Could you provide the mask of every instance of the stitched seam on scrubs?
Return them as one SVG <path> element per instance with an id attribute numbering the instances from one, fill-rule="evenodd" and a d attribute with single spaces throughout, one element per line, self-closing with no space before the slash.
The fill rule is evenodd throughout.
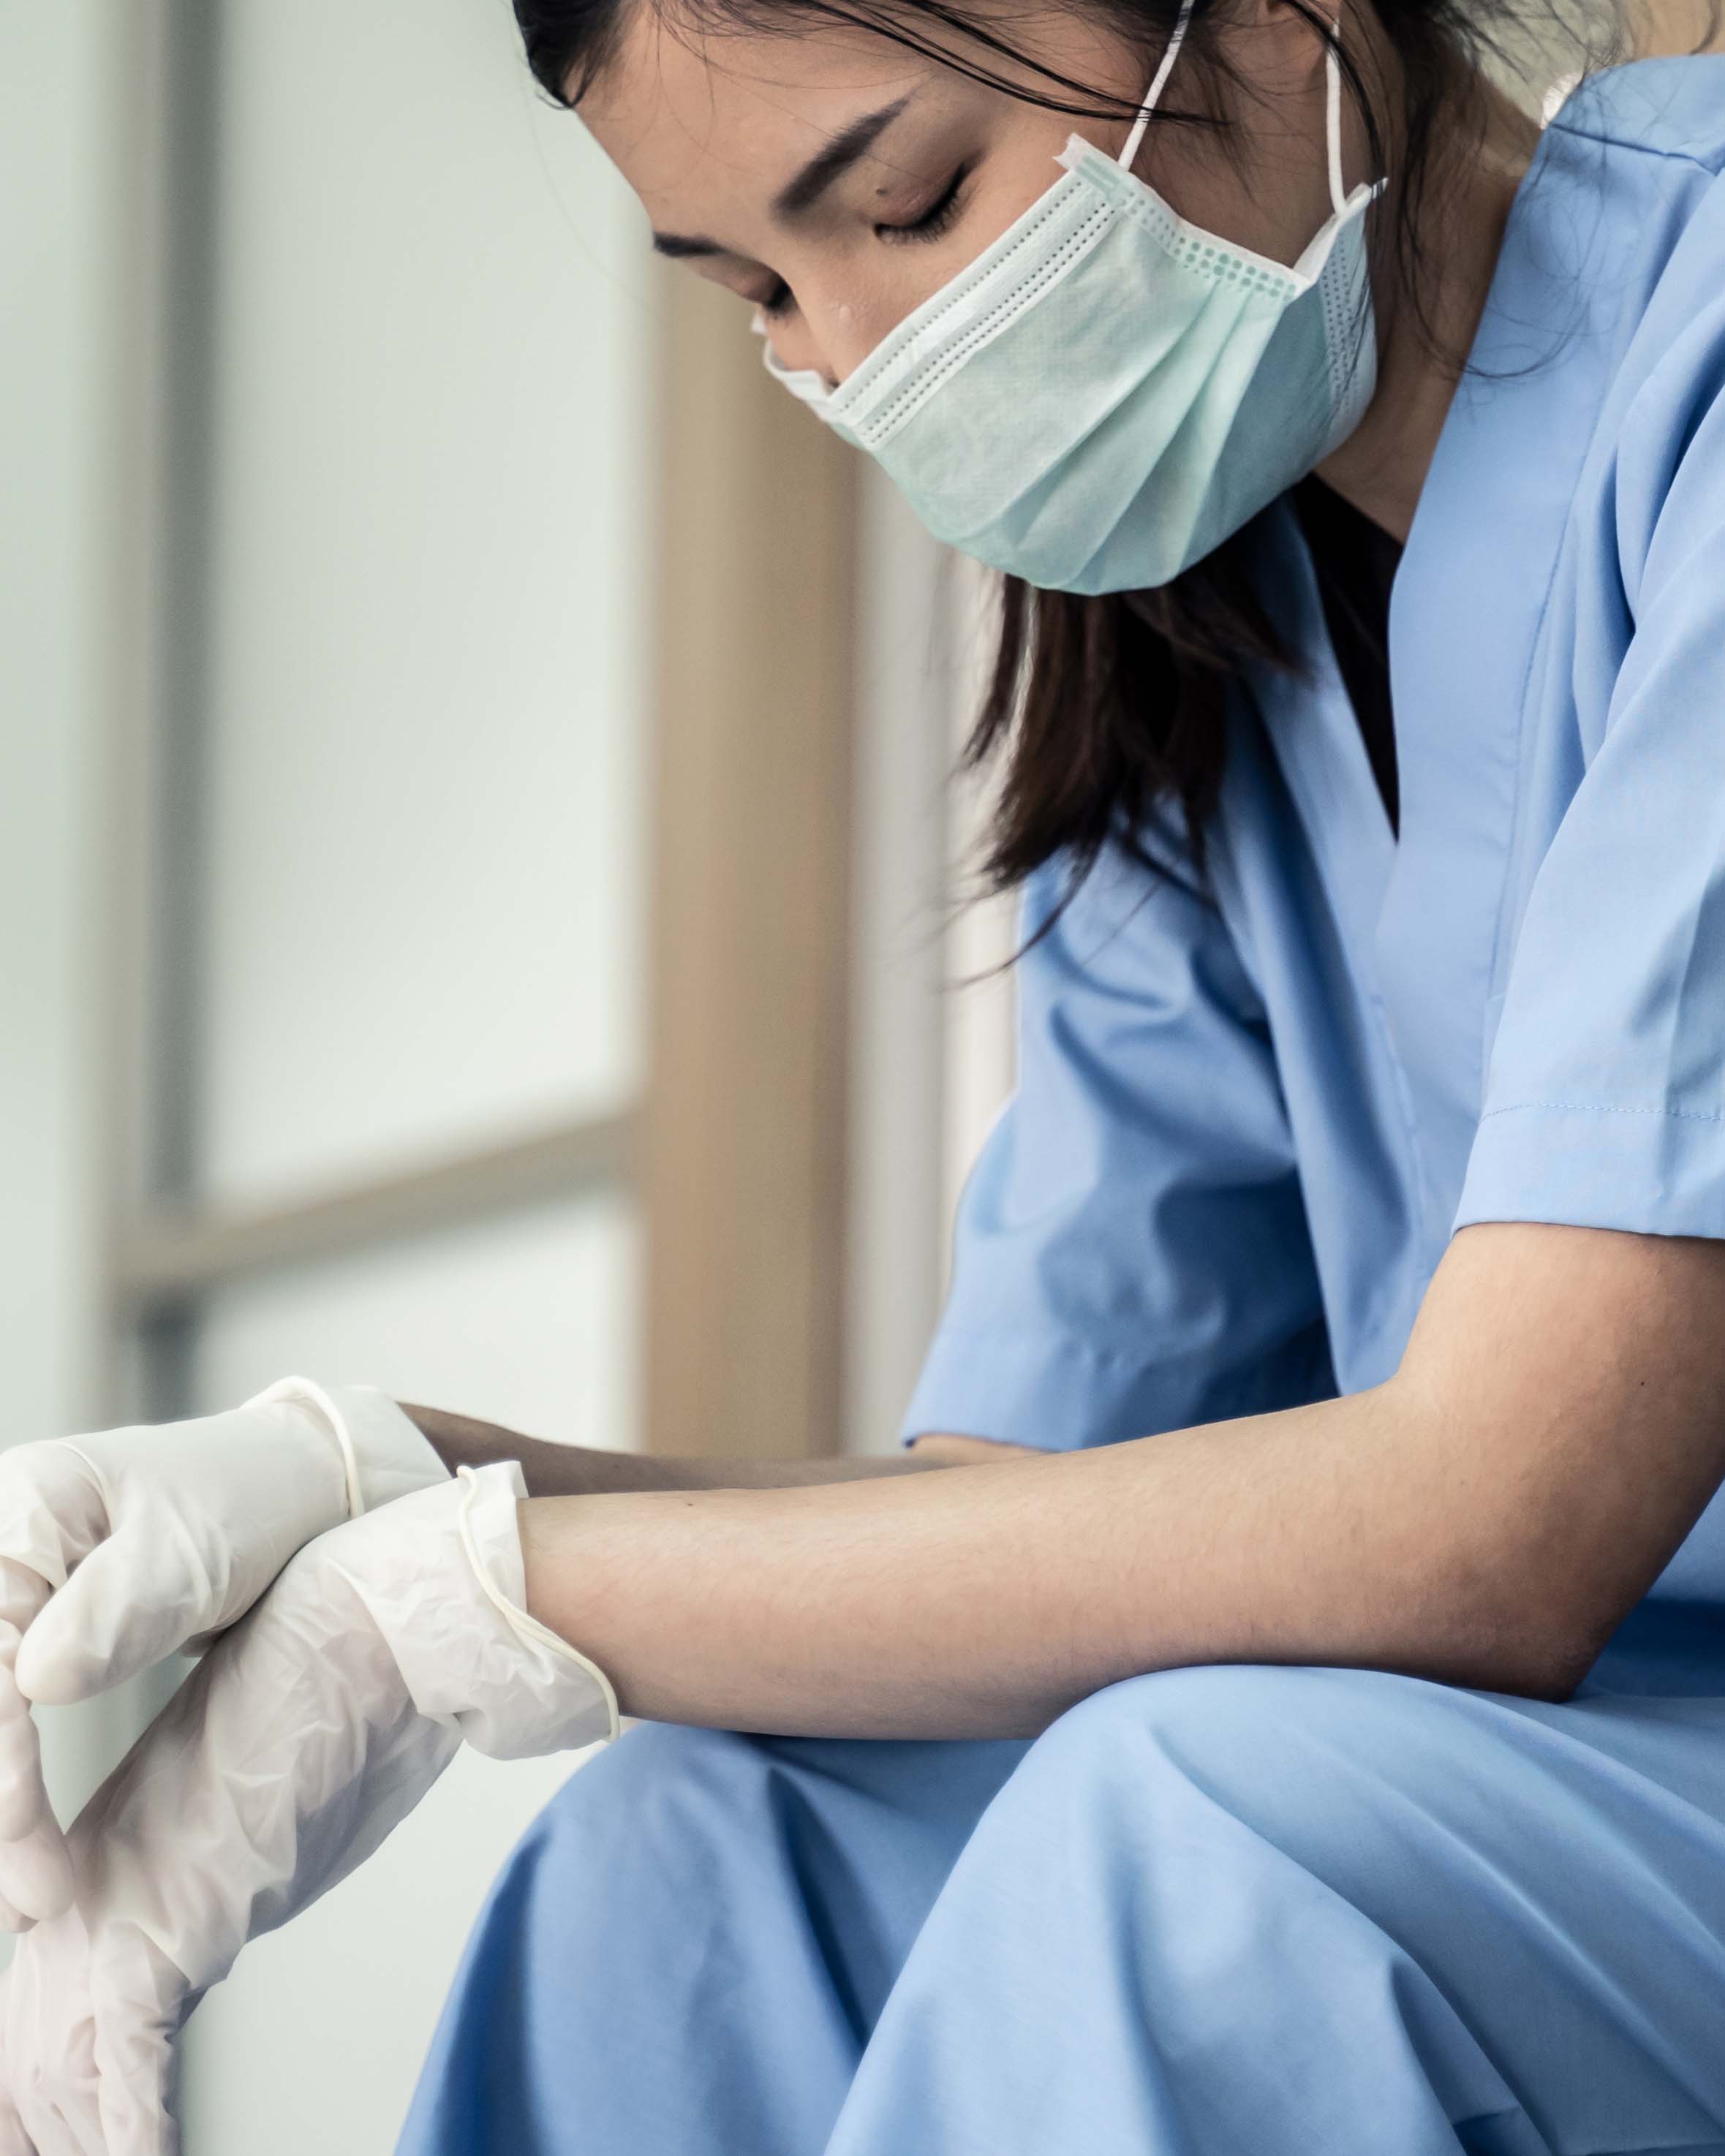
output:
<path id="1" fill-rule="evenodd" d="M 1497 981 L 1508 918 L 1514 902 L 1510 871 L 1524 811 L 1524 778 L 1530 684 L 1540 654 L 1543 633 L 1557 583 L 1564 542 L 1574 521 L 1576 500 L 1594 437 L 1590 434 L 1574 466 L 1558 547 L 1554 551 L 1533 623 L 1519 687 L 1506 847 L 1486 974 L 1486 1002 L 1492 1000 L 1492 983 Z M 1489 1076 L 1490 1063 L 1481 1039 L 1479 1042 L 1481 1092 Z"/>
<path id="2" fill-rule="evenodd" d="M 1053 1335 L 1057 1346 L 1072 1350 L 1091 1363 L 1114 1364 L 1142 1373 L 1210 1360 L 1214 1351 L 1193 1349 L 1180 1354 L 1146 1354 L 1137 1350 L 1106 1348 L 1093 1345 L 1081 1332 L 1064 1329 Z M 942 1325 L 941 1332 L 944 1338 L 992 1342 L 1008 1342 L 1015 1348 L 1023 1345 L 1024 1332 L 1017 1327 L 955 1323 Z"/>
<path id="3" fill-rule="evenodd" d="M 1096 1347 L 1081 1332 L 1064 1326 L 1053 1332 L 1035 1360 L 1044 1367 L 1065 1358 L 1110 1375 L 1122 1373 L 1153 1384 L 1183 1381 L 1194 1373 L 1213 1378 L 1224 1400 L 1224 1413 L 1255 1411 L 1226 1404 L 1230 1402 L 1249 1402 L 1262 1395 L 1262 1367 L 1290 1350 L 1310 1327 L 1297 1327 L 1242 1363 L 1225 1348 L 1209 1345 L 1147 1352 Z M 934 1370 L 944 1346 L 1023 1348 L 1024 1329 L 944 1321 L 925 1365 L 925 1374 Z M 1315 1312 L 1312 1323 L 1322 1322 L 1322 1312 Z M 973 1394 L 977 1388 L 967 1383 L 964 1389 Z"/>
<path id="4" fill-rule="evenodd" d="M 1652 1116 L 1714 1123 L 1725 1122 L 1725 1112 L 1697 1111 L 1667 1106 L 1625 1106 L 1597 1102 L 1531 1101 L 1507 1104 L 1485 1111 L 1479 1120 L 1482 1122 L 1497 1116 L 1527 1111 Z"/>
<path id="5" fill-rule="evenodd" d="M 1369 987 L 1367 1002 L 1370 1019 L 1392 1080 L 1404 1149 L 1420 1223 L 1433 1219 L 1436 1194 L 1425 1156 L 1417 1103 L 1386 1005 L 1378 974 L 1375 930 L 1367 943 L 1367 964 L 1361 968 L 1361 977 Z M 1296 517 L 1293 518 L 1295 575 L 1301 580 L 1296 603 L 1329 656 L 1335 685 L 1347 697 L 1325 615 L 1311 547 Z M 1346 909 L 1331 883 L 1331 870 L 1321 860 L 1318 865 L 1319 879 L 1335 902 L 1337 923 L 1346 917 Z M 1368 762 L 1357 726 L 1350 730 L 1349 755 Z M 1296 798 L 1291 784 L 1285 780 L 1289 799 Z"/>
<path id="6" fill-rule="evenodd" d="M 1630 151 L 1665 160 L 1688 164 L 1708 177 L 1720 177 L 1720 168 L 1692 149 L 1679 147 L 1666 147 L 1631 138 L 1597 131 L 1589 127 L 1566 122 L 1558 118 L 1549 123 L 1551 131 L 1562 133 L 1604 146 Z"/>

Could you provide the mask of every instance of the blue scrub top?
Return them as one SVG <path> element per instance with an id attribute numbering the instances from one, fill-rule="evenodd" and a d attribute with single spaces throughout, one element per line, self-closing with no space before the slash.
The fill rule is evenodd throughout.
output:
<path id="1" fill-rule="evenodd" d="M 1019 968 L 1019 1083 L 968 1183 L 958 1219 L 954 1287 L 904 1425 L 1070 1449 L 1360 1389 L 1394 1372 L 1431 1275 L 1454 1229 L 1486 1219 L 1557 1222 L 1658 1234 L 1725 1236 L 1725 58 L 1641 62 L 1592 80 L 1548 129 L 1517 198 L 1471 364 L 1445 425 L 1393 590 L 1389 651 L 1402 802 L 1396 842 L 1332 656 L 1304 542 L 1284 505 L 1265 524 L 1264 592 L 1311 673 L 1263 679 L 1230 720 L 1230 767 L 1209 835 L 1209 885 L 1185 873 L 1172 815 L 1147 836 L 1178 872 L 1158 880 L 1112 853 Z M 1064 882 L 1056 862 L 1026 887 L 1025 930 L 1046 918 Z"/>

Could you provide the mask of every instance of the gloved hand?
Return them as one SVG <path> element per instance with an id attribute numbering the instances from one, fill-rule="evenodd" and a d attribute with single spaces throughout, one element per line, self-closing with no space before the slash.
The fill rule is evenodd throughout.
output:
<path id="1" fill-rule="evenodd" d="M 10 2097 L 0 2093 L 0 2156 L 171 2156 L 178 2142 L 169 2110 L 172 2039 L 203 1992 L 227 1973 L 246 1939 L 280 1924 L 363 1861 L 434 1783 L 464 1739 L 492 1757 L 528 1757 L 614 1737 L 617 1703 L 603 1673 L 526 1613 L 516 1503 L 526 1492 L 516 1462 L 473 1470 L 327 1533 L 296 1556 L 248 1619 L 223 1636 L 80 1816 L 69 1836 L 78 1878 L 74 1907 L 22 1938 L 8 1980 L 1 2043 Z"/>
<path id="2" fill-rule="evenodd" d="M 72 1893 L 71 1866 L 43 1786 L 36 1731 L 26 1703 L 64 1704 L 90 1697 L 233 1623 L 251 1606 L 297 1548 L 347 1518 L 448 1476 L 439 1458 L 408 1418 L 384 1394 L 363 1387 L 327 1391 L 302 1378 L 286 1378 L 235 1410 L 199 1419 L 25 1445 L 0 1454 L 0 1923 L 14 1931 L 65 1908 Z"/>

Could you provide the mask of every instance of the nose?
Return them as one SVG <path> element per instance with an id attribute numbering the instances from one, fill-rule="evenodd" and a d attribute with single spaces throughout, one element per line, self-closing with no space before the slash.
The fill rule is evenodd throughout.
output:
<path id="1" fill-rule="evenodd" d="M 820 377 L 829 393 L 838 387 L 879 340 L 860 325 L 855 307 L 841 302 L 821 321 L 807 313 L 798 313 L 781 324 L 769 324 L 757 309 L 753 325 L 768 342 L 776 365 L 786 372 L 814 373 Z"/>
<path id="2" fill-rule="evenodd" d="M 788 375 L 813 374 L 829 394 L 838 386 L 837 378 L 812 349 L 812 341 L 774 330 L 757 311 L 752 323 L 754 331 L 763 339 L 773 370 Z"/>

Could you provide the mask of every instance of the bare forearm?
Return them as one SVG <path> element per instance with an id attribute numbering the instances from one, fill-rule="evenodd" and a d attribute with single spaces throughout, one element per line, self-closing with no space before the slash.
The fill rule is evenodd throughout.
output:
<path id="1" fill-rule="evenodd" d="M 530 1607 L 608 1670 L 626 1712 L 654 1718 L 793 1733 L 899 1738 L 1026 1736 L 1101 1686 L 1156 1668 L 1218 1661 L 1344 1662 L 1519 1690 L 1535 1683 L 1486 1595 L 1468 1619 L 1421 1542 L 1394 1450 L 1394 1416 L 1380 1394 L 1085 1452 L 981 1466 L 974 1472 L 819 1489 L 649 1493 L 530 1502 L 522 1520 Z"/>
<path id="2" fill-rule="evenodd" d="M 1495 1224 L 1461 1231 L 1439 1269 L 1400 1372 L 1384 1385 L 1337 1400 L 1082 1451 L 993 1461 L 961 1475 L 909 1475 L 824 1487 L 645 1492 L 530 1501 L 521 1518 L 530 1607 L 608 1671 L 626 1712 L 654 1718 L 792 1733 L 885 1737 L 1029 1736 L 1079 1699 L 1120 1678 L 1188 1663 L 1291 1662 L 1363 1666 L 1543 1697 L 1563 1698 L 1686 1532 L 1725 1475 L 1725 1339 L 1718 1327 L 1725 1246 L 1588 1230 Z"/>
<path id="3" fill-rule="evenodd" d="M 424 1405 L 403 1404 L 404 1412 L 416 1423 L 451 1472 L 464 1464 L 477 1466 L 503 1460 L 518 1460 L 533 1497 L 586 1496 L 608 1493 L 694 1490 L 785 1488 L 891 1476 L 1019 1450 L 980 1440 L 942 1436 L 925 1438 L 903 1455 L 890 1457 L 834 1456 L 786 1460 L 669 1458 L 547 1442 L 488 1423 Z"/>

